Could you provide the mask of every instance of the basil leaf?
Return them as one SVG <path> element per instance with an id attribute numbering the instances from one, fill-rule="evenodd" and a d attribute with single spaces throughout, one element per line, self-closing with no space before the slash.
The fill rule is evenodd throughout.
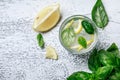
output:
<path id="1" fill-rule="evenodd" d="M 118 50 L 118 48 L 116 44 L 115 43 L 111 43 L 113 44 L 106 50 L 110 52 L 117 50 Z"/>
<path id="2" fill-rule="evenodd" d="M 66 79 L 69 80 L 89 80 L 89 77 L 90 79 L 92 75 L 93 74 L 89 73 L 83 71 L 80 71 L 76 72 L 71 75 Z M 92 78 L 91 80 L 93 80 Z"/>
<path id="3" fill-rule="evenodd" d="M 98 53 L 97 49 L 94 49 L 92 53 L 91 53 L 89 58 L 88 61 L 88 66 L 91 71 L 95 72 L 98 68 L 102 66 L 101 62 L 100 64 L 99 55 L 96 53 Z"/>
<path id="4" fill-rule="evenodd" d="M 37 36 L 37 40 L 40 47 L 43 48 L 44 47 L 44 43 L 43 36 L 39 33 Z"/>
<path id="5" fill-rule="evenodd" d="M 70 46 L 72 42 L 73 43 L 75 39 L 75 34 L 73 28 L 66 28 L 66 29 L 62 31 L 62 36 L 61 34 L 63 42 L 66 46 Z"/>
<path id="6" fill-rule="evenodd" d="M 86 20 L 83 20 L 82 23 L 82 25 L 85 31 L 89 34 L 94 34 L 94 29 L 92 24 Z"/>
<path id="7" fill-rule="evenodd" d="M 102 64 L 102 65 L 106 66 L 109 65 L 113 66 L 117 66 L 116 58 L 115 54 L 113 54 L 110 52 L 104 50 L 100 50 L 98 53 L 99 55 L 99 59 Z"/>
<path id="8" fill-rule="evenodd" d="M 85 38 L 81 36 L 78 38 L 78 42 L 82 47 L 86 48 L 87 46 L 87 42 Z"/>
<path id="9" fill-rule="evenodd" d="M 118 73 L 114 73 L 114 74 L 110 76 L 109 80 L 119 80 L 120 78 L 120 72 L 116 72 Z"/>
<path id="10" fill-rule="evenodd" d="M 116 44 L 115 43 L 111 43 L 113 44 L 106 50 L 109 52 L 111 52 L 117 55 L 119 54 L 119 50 Z"/>
<path id="11" fill-rule="evenodd" d="M 105 66 L 103 67 L 99 67 L 97 71 L 95 73 L 95 77 L 96 79 L 94 80 L 107 80 L 107 78 L 110 74 L 112 72 L 113 68 L 112 66 Z"/>
<path id="12" fill-rule="evenodd" d="M 94 22 L 95 22 L 98 27 L 103 28 L 108 24 L 109 20 L 106 12 L 103 4 L 101 0 L 97 0 L 97 1 L 93 8 L 92 13 L 92 18 Z"/>

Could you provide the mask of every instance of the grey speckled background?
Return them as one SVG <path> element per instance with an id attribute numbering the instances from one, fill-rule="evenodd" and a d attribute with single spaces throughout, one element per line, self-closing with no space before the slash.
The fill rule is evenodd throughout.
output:
<path id="1" fill-rule="evenodd" d="M 44 0 L 0 0 L 0 80 L 65 80 L 67 76 L 76 71 L 82 70 L 87 71 L 89 71 L 87 65 L 87 60 L 89 55 L 73 55 L 68 53 L 61 45 L 59 41 L 58 33 L 60 26 L 64 19 L 72 15 L 77 14 L 85 15 L 89 17 L 91 17 L 90 13 L 92 8 L 95 3 L 96 0 Z M 55 2 L 59 2 L 61 6 L 61 13 L 62 17 L 60 21 L 57 26 L 50 31 L 46 33 L 43 34 L 46 44 L 44 45 L 51 45 L 56 48 L 59 58 L 56 62 L 56 60 L 51 60 L 45 59 L 45 49 L 40 49 L 37 43 L 36 38 L 37 33 L 32 30 L 31 26 L 32 26 L 35 15 L 44 7 Z M 102 48 L 108 47 L 112 42 L 116 42 L 120 49 L 120 4 L 120 0 L 102 0 L 106 8 L 110 21 L 108 25 L 105 29 L 104 31 L 100 30 L 99 31 L 99 42 L 97 47 Z"/>

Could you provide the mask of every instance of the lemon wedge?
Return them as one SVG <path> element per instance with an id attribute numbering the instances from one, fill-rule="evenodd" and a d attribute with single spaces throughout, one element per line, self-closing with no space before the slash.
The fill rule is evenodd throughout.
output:
<path id="1" fill-rule="evenodd" d="M 46 49 L 46 58 L 51 59 L 53 59 L 57 60 L 58 58 L 58 56 L 55 49 L 53 47 L 49 46 L 47 46 Z"/>
<path id="2" fill-rule="evenodd" d="M 44 9 L 40 11 L 36 17 L 33 24 L 33 29 L 38 32 L 44 32 L 49 30 L 54 27 L 57 23 L 60 17 L 60 7 L 59 9 L 60 5 L 58 4 L 53 4 L 48 6 L 44 8 L 42 8 Z"/>
<path id="3" fill-rule="evenodd" d="M 77 26 L 73 26 L 74 28 L 75 33 L 78 34 L 82 31 L 82 25 L 81 24 L 82 20 L 79 19 L 78 21 L 78 25 Z"/>

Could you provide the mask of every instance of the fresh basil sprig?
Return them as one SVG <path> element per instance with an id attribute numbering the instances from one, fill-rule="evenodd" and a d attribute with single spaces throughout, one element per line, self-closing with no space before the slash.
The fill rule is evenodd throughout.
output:
<path id="1" fill-rule="evenodd" d="M 37 36 L 37 40 L 40 47 L 43 48 L 44 46 L 44 42 L 42 34 L 39 33 Z"/>
<path id="2" fill-rule="evenodd" d="M 110 78 L 108 79 L 111 80 L 119 80 L 120 78 L 120 72 L 115 72 L 117 73 L 112 74 Z"/>
<path id="3" fill-rule="evenodd" d="M 109 20 L 105 9 L 103 4 L 101 0 L 97 0 L 97 1 L 92 10 L 92 18 L 94 22 L 95 22 L 98 27 L 103 28 L 108 24 Z"/>
<path id="4" fill-rule="evenodd" d="M 88 65 L 89 69 L 93 72 L 91 73 L 90 73 L 82 71 L 75 72 L 66 79 L 69 80 L 119 80 L 120 78 L 120 59 L 118 55 L 119 53 L 116 54 L 116 52 L 119 52 L 118 48 L 114 42 L 107 50 L 103 50 L 103 49 L 98 51 L 96 48 L 91 54 L 88 60 Z"/>
<path id="5" fill-rule="evenodd" d="M 98 68 L 102 66 L 102 63 L 101 65 L 99 58 L 98 60 L 99 56 L 97 53 L 98 53 L 97 49 L 94 49 L 92 53 L 90 55 L 88 61 L 88 66 L 91 71 L 95 72 Z"/>
<path id="6" fill-rule="evenodd" d="M 69 80 L 89 80 L 90 77 L 92 77 L 92 75 L 93 74 L 82 71 L 77 71 L 79 72 L 75 72 L 66 79 Z"/>

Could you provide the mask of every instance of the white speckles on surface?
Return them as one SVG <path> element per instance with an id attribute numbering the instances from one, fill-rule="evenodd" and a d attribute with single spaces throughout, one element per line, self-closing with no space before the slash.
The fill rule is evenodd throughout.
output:
<path id="1" fill-rule="evenodd" d="M 92 8 L 94 5 L 96 0 L 74 0 L 76 1 L 70 0 L 41 0 L 0 0 L 0 80 L 65 80 L 67 76 L 76 71 L 82 70 L 83 71 L 88 71 L 87 60 L 89 56 L 88 54 L 86 55 L 73 55 L 68 52 L 64 49 L 60 43 L 59 38 L 59 29 L 61 24 L 65 18 L 69 17 L 69 16 L 78 14 L 83 15 L 85 15 L 91 18 L 91 12 Z M 44 7 L 55 2 L 56 2 L 60 3 L 61 7 L 61 17 L 62 15 L 60 22 L 57 24 L 55 28 L 48 32 L 43 34 L 43 35 L 45 42 L 45 46 L 49 45 L 53 46 L 56 50 L 59 56 L 59 60 L 53 60 L 45 59 L 45 49 L 40 49 L 37 43 L 37 42 L 36 38 L 37 34 L 32 28 L 32 23 L 33 25 L 34 18 L 39 11 Z M 109 17 L 110 19 L 109 25 L 106 27 L 104 31 L 103 30 L 99 30 L 99 40 L 98 45 L 97 47 L 101 48 L 105 48 L 111 44 L 112 42 L 116 42 L 120 49 L 120 35 L 119 37 L 120 31 L 119 32 L 120 26 L 120 12 L 119 5 L 120 1 L 118 0 L 110 1 L 112 0 L 106 0 L 108 1 L 103 1 Z"/>

